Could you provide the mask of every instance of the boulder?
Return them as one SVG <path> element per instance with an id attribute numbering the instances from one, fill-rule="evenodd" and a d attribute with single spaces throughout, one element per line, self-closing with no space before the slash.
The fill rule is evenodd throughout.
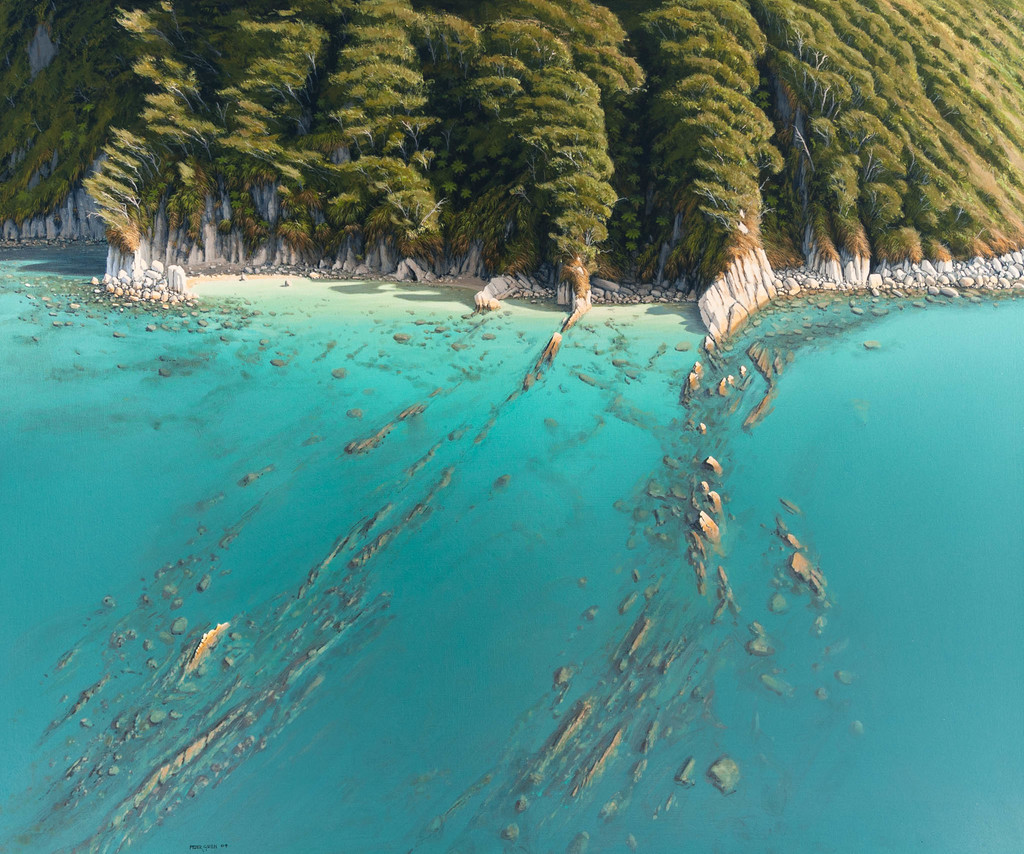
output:
<path id="1" fill-rule="evenodd" d="M 474 303 L 478 309 L 484 309 L 493 311 L 501 309 L 501 302 L 489 295 L 486 289 L 476 293 L 474 296 Z"/>
<path id="2" fill-rule="evenodd" d="M 938 293 L 949 298 L 960 298 L 960 293 L 954 288 L 945 286 L 938 288 Z"/>
<path id="3" fill-rule="evenodd" d="M 406 258 L 405 263 L 414 280 L 419 282 L 427 280 L 428 276 L 427 272 L 412 258 Z"/>
<path id="4" fill-rule="evenodd" d="M 591 284 L 592 288 L 599 288 L 606 292 L 619 292 L 620 286 L 618 283 L 596 277 L 591 277 Z"/>
<path id="5" fill-rule="evenodd" d="M 699 527 L 706 538 L 712 543 L 717 545 L 720 541 L 720 530 L 717 524 L 705 511 L 701 510 L 699 514 L 698 521 Z"/>
<path id="6" fill-rule="evenodd" d="M 723 473 L 722 465 L 712 456 L 708 456 L 704 461 L 704 466 L 720 477 Z"/>
<path id="7" fill-rule="evenodd" d="M 711 783 L 724 794 L 730 794 L 735 790 L 740 778 L 740 771 L 736 762 L 727 755 L 723 755 L 710 766 L 707 772 L 707 776 Z"/>
<path id="8" fill-rule="evenodd" d="M 158 275 L 158 277 L 162 276 L 165 271 L 163 263 L 159 261 L 153 261 L 150 267 L 150 269 Z"/>
<path id="9" fill-rule="evenodd" d="M 187 289 L 187 280 L 183 268 L 177 265 L 172 265 L 167 270 L 168 290 L 175 294 L 184 294 Z"/>
<path id="10" fill-rule="evenodd" d="M 399 263 L 393 277 L 398 281 L 407 281 L 414 280 L 415 277 L 409 267 L 407 260 L 403 260 Z"/>
<path id="11" fill-rule="evenodd" d="M 514 281 L 502 276 L 498 276 L 490 279 L 483 292 L 493 299 L 499 300 L 505 297 L 514 290 L 515 285 Z"/>

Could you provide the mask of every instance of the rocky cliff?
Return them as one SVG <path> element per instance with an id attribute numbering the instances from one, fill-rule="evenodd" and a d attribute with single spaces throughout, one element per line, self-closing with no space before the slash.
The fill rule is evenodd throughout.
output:
<path id="1" fill-rule="evenodd" d="M 0 228 L 0 238 L 7 242 L 48 241 L 101 241 L 105 239 L 105 226 L 102 219 L 98 216 L 94 202 L 79 184 L 65 199 L 61 204 L 47 213 L 37 215 L 18 223 L 11 219 L 5 220 Z"/>

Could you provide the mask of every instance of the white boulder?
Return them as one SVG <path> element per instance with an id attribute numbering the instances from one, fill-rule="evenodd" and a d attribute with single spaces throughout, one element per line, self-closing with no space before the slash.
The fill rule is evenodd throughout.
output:
<path id="1" fill-rule="evenodd" d="M 167 270 L 168 290 L 176 294 L 184 294 L 187 289 L 187 280 L 183 268 L 177 265 L 171 265 Z"/>

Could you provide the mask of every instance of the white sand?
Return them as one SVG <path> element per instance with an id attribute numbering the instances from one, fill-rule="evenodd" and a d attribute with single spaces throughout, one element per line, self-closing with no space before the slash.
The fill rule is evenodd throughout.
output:
<path id="1" fill-rule="evenodd" d="M 403 283 L 367 280 L 335 280 L 288 276 L 248 276 L 241 282 L 238 273 L 192 277 L 188 282 L 199 297 L 248 299 L 263 310 L 282 313 L 294 310 L 349 314 L 357 312 L 370 312 L 383 317 L 402 314 L 425 316 L 434 313 L 468 313 L 474 311 L 473 293 L 484 284 L 479 280 L 463 280 L 439 284 Z M 596 305 L 586 316 L 584 322 L 590 324 L 612 321 L 664 325 L 685 334 L 685 326 L 702 329 L 695 305 L 682 303 L 631 305 Z M 502 302 L 502 310 L 525 322 L 536 320 L 549 324 L 554 332 L 566 314 L 564 308 L 547 301 L 534 303 L 524 300 L 511 299 Z M 286 278 L 291 286 L 283 287 Z"/>

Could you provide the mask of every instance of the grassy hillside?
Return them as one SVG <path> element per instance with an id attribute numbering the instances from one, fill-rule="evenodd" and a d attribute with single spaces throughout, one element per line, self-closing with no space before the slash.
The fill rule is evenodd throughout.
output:
<path id="1" fill-rule="evenodd" d="M 0 21 L 5 108 L 0 119 L 0 218 L 23 219 L 58 202 L 105 145 L 109 159 L 89 189 L 102 205 L 112 240 L 129 250 L 147 228 L 161 197 L 176 223 L 198 223 L 206 194 L 219 185 L 231 193 L 233 219 L 220 224 L 256 245 L 272 231 L 309 257 L 329 252 L 352 232 L 420 256 L 482 238 L 485 258 L 495 271 L 528 270 L 546 260 L 585 270 L 705 283 L 745 249 L 762 245 L 775 265 L 863 256 L 893 261 L 1000 253 L 1024 243 L 1024 15 L 1011 0 L 981 0 L 969 10 L 954 0 L 679 0 L 595 3 L 585 0 L 291 0 L 228 4 L 206 0 L 137 3 L 124 15 L 105 0 L 89 3 L 10 1 Z M 284 214 L 277 223 L 261 220 L 247 192 L 266 182 L 281 186 Z M 42 25 L 58 48 L 52 63 L 32 76 L 28 49 Z"/>

